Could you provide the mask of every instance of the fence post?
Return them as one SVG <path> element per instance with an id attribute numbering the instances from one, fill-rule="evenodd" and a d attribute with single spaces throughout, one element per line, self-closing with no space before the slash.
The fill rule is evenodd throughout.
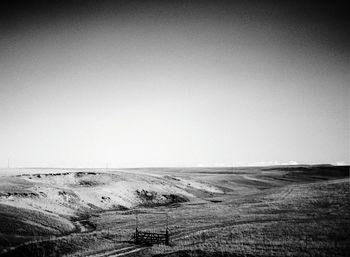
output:
<path id="1" fill-rule="evenodd" d="M 165 245 L 169 245 L 169 236 L 168 227 L 166 230 L 166 234 L 165 237 L 166 235 L 165 241 Z"/>
<path id="2" fill-rule="evenodd" d="M 136 227 L 135 234 L 135 238 L 134 241 L 135 239 L 135 244 L 138 244 L 139 242 L 138 230 Z"/>

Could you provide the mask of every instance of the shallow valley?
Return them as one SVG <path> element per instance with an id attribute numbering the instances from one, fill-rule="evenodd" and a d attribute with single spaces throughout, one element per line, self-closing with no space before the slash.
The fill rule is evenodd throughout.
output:
<path id="1" fill-rule="evenodd" d="M 7 170 L 1 178 L 0 185 L 0 256 L 92 256 L 96 257 L 109 256 L 345 256 L 349 254 L 350 236 L 349 167 L 325 165 L 309 166 L 296 166 L 233 168 L 173 168 L 139 169 L 27 169 Z M 158 245 L 151 246 L 133 245 L 132 238 L 137 223 L 139 230 L 161 232 L 168 227 L 170 235 L 170 246 Z"/>

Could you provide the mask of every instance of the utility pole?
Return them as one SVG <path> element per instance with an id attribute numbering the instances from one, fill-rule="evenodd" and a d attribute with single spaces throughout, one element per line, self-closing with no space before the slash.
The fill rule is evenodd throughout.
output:
<path id="1" fill-rule="evenodd" d="M 7 167 L 10 168 L 10 158 L 8 158 Z"/>

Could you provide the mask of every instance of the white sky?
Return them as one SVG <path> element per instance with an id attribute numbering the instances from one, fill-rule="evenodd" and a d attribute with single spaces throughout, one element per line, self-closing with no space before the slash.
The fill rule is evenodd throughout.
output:
<path id="1" fill-rule="evenodd" d="M 8 157 L 12 166 L 103 167 L 107 161 L 110 167 L 135 166 L 180 166 L 209 165 L 230 165 L 234 163 L 288 162 L 292 160 L 301 163 L 324 163 L 349 162 L 349 93 L 346 61 L 333 29 L 329 24 L 264 16 L 255 10 L 247 16 L 236 10 L 223 14 L 220 6 L 216 9 L 191 7 L 188 13 L 166 7 L 154 11 L 140 8 L 114 16 L 112 11 L 83 15 L 79 18 L 65 17 L 47 21 L 32 20 L 26 25 L 7 32 L 0 40 L 0 167 L 6 167 Z"/>

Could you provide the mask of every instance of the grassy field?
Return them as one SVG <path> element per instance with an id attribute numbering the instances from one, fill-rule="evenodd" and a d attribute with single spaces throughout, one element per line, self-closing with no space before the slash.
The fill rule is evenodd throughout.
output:
<path id="1" fill-rule="evenodd" d="M 70 170 L 30 171 L 25 175 L 3 176 L 0 185 L 0 256 L 92 256 L 96 257 L 111 256 L 348 256 L 350 252 L 350 206 L 349 167 L 324 165 L 312 166 L 297 166 L 233 168 L 175 168 L 108 170 L 108 172 L 99 170 Z M 137 213 L 139 230 L 163 232 L 167 223 L 166 213 L 168 217 L 171 245 L 137 246 L 130 243 L 135 227 L 135 213 Z"/>

